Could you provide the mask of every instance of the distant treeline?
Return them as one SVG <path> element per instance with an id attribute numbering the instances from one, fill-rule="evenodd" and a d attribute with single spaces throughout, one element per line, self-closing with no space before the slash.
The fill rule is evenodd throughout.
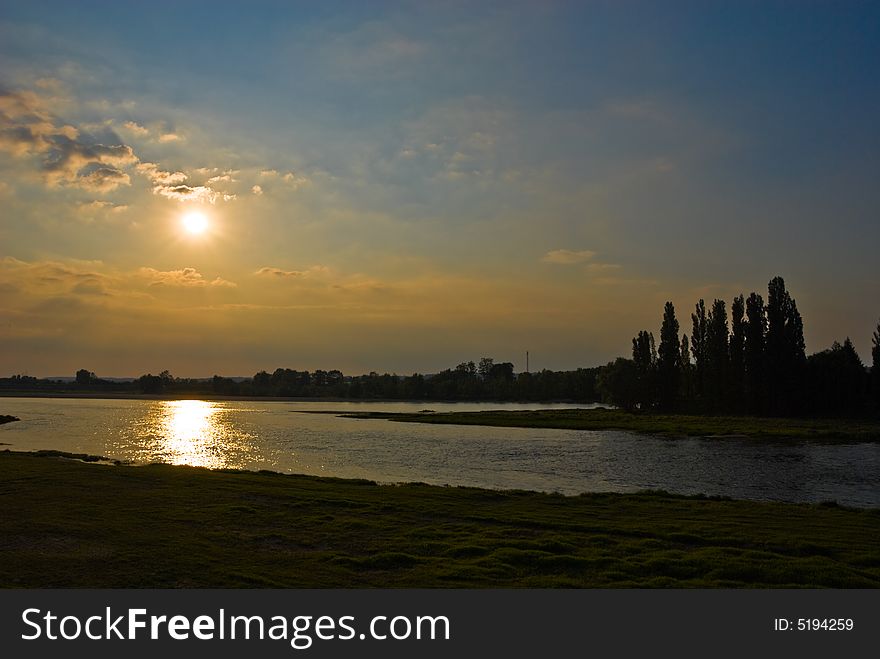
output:
<path id="1" fill-rule="evenodd" d="M 514 373 L 513 364 L 484 357 L 477 362 L 469 361 L 431 375 L 415 374 L 408 376 L 372 373 L 359 376 L 346 376 L 339 370 L 300 371 L 287 368 L 279 368 L 272 372 L 260 371 L 251 378 L 229 378 L 216 375 L 209 380 L 177 378 L 165 370 L 158 375 L 146 374 L 132 381 L 124 382 L 104 380 L 86 369 L 79 370 L 74 381 L 46 380 L 21 375 L 0 379 L 0 390 L 28 392 L 61 393 L 129 393 L 193 395 L 338 398 L 365 400 L 378 399 L 470 401 L 475 400 L 514 401 L 560 401 L 593 402 L 599 400 L 596 385 L 599 368 L 583 368 L 572 371 L 549 371 Z"/>
<path id="2" fill-rule="evenodd" d="M 619 358 L 601 369 L 597 386 L 604 399 L 628 410 L 650 410 L 704 414 L 743 414 L 785 416 L 858 416 L 880 412 L 880 323 L 873 334 L 872 367 L 868 370 L 857 354 L 850 339 L 809 356 L 805 352 L 803 319 L 781 276 L 769 281 L 767 302 L 757 293 L 734 298 L 730 308 L 730 325 L 724 300 L 715 299 L 710 309 L 701 298 L 691 315 L 692 334 L 679 336 L 679 325 L 672 302 L 666 303 L 657 347 L 653 333 L 642 330 L 632 341 L 632 359 Z"/>
<path id="3" fill-rule="evenodd" d="M 604 366 L 566 371 L 514 372 L 513 364 L 486 358 L 465 362 L 435 374 L 377 374 L 346 376 L 339 370 L 300 371 L 287 368 L 258 372 L 251 378 L 229 378 L 216 375 L 210 379 L 175 378 L 167 371 L 144 375 L 130 382 L 99 379 L 93 372 L 81 368 L 73 381 L 47 380 L 21 375 L 0 379 L 0 392 L 148 394 L 332 398 L 366 400 L 539 401 L 607 402 L 624 409 L 699 414 L 747 414 L 763 416 L 861 416 L 880 413 L 880 323 L 873 334 L 872 365 L 869 370 L 861 361 L 849 338 L 809 357 L 805 352 L 803 319 L 781 276 L 769 281 L 767 300 L 755 292 L 732 299 L 729 319 L 725 301 L 716 299 L 709 308 L 701 298 L 691 315 L 692 333 L 679 335 L 680 326 L 672 302 L 666 302 L 658 346 L 652 332 L 643 329 L 632 341 L 632 359 L 621 357 Z"/>

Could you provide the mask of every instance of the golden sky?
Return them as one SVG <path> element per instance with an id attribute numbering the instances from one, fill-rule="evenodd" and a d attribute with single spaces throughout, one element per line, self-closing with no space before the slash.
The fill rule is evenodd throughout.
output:
<path id="1" fill-rule="evenodd" d="M 850 335 L 864 359 L 880 311 L 876 251 L 880 237 L 876 116 L 880 115 L 876 6 L 852 5 L 845 12 L 813 7 L 795 16 L 781 4 L 719 8 L 517 3 L 304 6 L 285 3 L 125 6 L 2 2 L 0 8 L 0 374 L 69 375 L 81 367 L 109 377 L 167 370 L 178 376 L 245 375 L 278 368 L 431 372 L 486 355 L 523 367 L 526 349 L 533 369 L 590 367 L 627 353 L 639 329 L 658 330 L 665 300 L 674 301 L 685 333 L 695 301 L 765 290 L 771 276 L 783 275 L 804 317 L 809 353 Z"/>

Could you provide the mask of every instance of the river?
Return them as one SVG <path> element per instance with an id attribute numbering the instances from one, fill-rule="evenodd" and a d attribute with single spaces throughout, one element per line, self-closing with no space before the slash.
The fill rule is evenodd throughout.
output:
<path id="1" fill-rule="evenodd" d="M 880 445 L 865 443 L 827 443 L 742 439 L 669 439 L 620 431 L 586 431 L 435 425 L 341 418 L 331 415 L 306 414 L 304 410 L 377 411 L 536 409 L 574 407 L 567 405 L 476 403 L 180 401 L 41 398 L 0 398 L 0 412 L 21 417 L 21 421 L 0 426 L 0 448 L 19 450 L 51 449 L 93 454 L 136 463 L 163 462 L 216 468 L 263 469 L 283 472 L 366 479 L 389 483 L 420 481 L 430 484 L 547 491 L 571 495 L 587 492 L 629 492 L 659 488 L 673 493 L 718 495 L 742 499 L 809 502 L 832 501 L 858 507 L 880 507 Z"/>

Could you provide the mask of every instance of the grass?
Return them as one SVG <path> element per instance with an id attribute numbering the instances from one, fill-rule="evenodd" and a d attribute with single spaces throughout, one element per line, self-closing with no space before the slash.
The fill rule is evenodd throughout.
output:
<path id="1" fill-rule="evenodd" d="M 532 410 L 433 413 L 435 412 L 405 413 L 373 412 L 355 413 L 319 411 L 314 413 L 331 413 L 349 418 L 382 419 L 403 422 L 514 427 L 553 428 L 583 430 L 620 430 L 671 437 L 694 436 L 712 437 L 736 435 L 761 439 L 793 439 L 802 440 L 880 442 L 880 420 L 828 419 L 801 419 L 736 416 L 673 415 L 630 413 L 622 411 L 598 408 L 594 409 Z"/>
<path id="2" fill-rule="evenodd" d="M 673 496 L 662 493 L 586 495 L 575 497 L 516 491 L 506 492 L 420 485 L 379 486 L 370 482 L 255 472 L 218 471 L 166 465 L 108 466 L 61 458 L 57 455 L 0 452 L 0 499 L 4 510 L 0 534 L 0 585 L 7 587 L 658 587 L 880 587 L 880 510 L 852 510 L 836 506 L 753 502 Z"/>

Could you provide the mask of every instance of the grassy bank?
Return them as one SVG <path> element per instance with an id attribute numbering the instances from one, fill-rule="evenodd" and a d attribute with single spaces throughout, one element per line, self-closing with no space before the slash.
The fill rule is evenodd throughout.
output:
<path id="1" fill-rule="evenodd" d="M 0 529 L 0 585 L 7 587 L 766 587 L 880 587 L 880 511 L 855 511 L 832 506 L 764 503 L 677 497 L 661 494 L 563 496 L 417 485 L 378 486 L 368 482 L 248 472 L 214 472 L 202 469 L 157 465 L 146 467 L 109 466 L 5 451 L 0 453 L 0 492 L 5 517 Z"/>
<path id="2" fill-rule="evenodd" d="M 540 410 L 505 410 L 476 412 L 406 413 L 366 412 L 362 413 L 328 412 L 323 411 L 314 413 L 333 413 L 350 418 L 376 418 L 404 422 L 515 427 L 550 428 L 586 430 L 621 430 L 672 437 L 691 436 L 727 436 L 736 435 L 756 438 L 795 439 L 803 440 L 880 442 L 880 421 L 844 419 L 803 419 L 680 415 L 636 414 L 600 408 L 596 409 Z"/>

